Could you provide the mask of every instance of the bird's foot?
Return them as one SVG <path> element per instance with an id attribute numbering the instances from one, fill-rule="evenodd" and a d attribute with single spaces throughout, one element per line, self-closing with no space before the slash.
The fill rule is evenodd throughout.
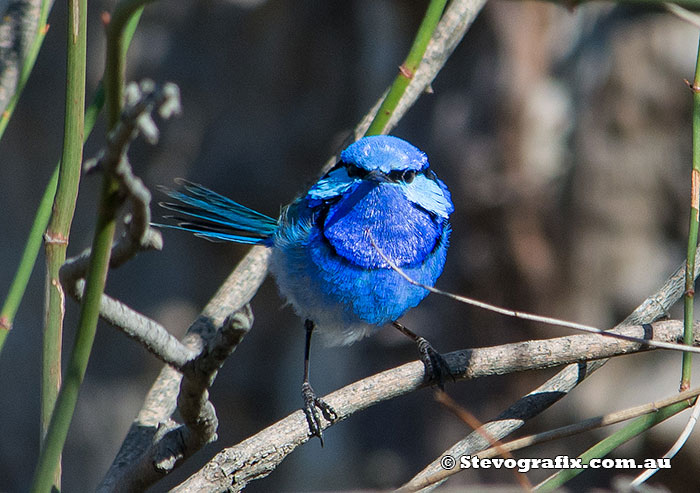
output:
<path id="1" fill-rule="evenodd" d="M 315 436 L 319 438 L 322 448 L 324 444 L 320 416 L 318 410 L 320 410 L 324 418 L 331 423 L 339 418 L 335 410 L 321 398 L 317 397 L 314 391 L 308 382 L 302 383 L 302 395 L 304 402 L 303 410 L 308 424 L 311 437 Z"/>
<path id="2" fill-rule="evenodd" d="M 454 382 L 454 378 L 451 373 L 450 368 L 443 356 L 433 348 L 431 344 L 423 337 L 417 337 L 416 342 L 419 350 L 420 358 L 424 365 L 425 369 L 425 379 L 428 383 L 437 385 L 440 389 L 444 389 L 444 382 L 449 376 Z"/>

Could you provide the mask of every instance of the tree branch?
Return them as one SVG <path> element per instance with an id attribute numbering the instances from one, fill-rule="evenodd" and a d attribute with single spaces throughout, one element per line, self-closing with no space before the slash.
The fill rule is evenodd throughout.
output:
<path id="1" fill-rule="evenodd" d="M 147 395 L 143 407 L 132 424 L 114 461 L 98 489 L 99 492 L 130 490 L 141 490 L 163 476 L 159 473 L 154 475 L 154 467 L 164 471 L 180 462 L 167 460 L 169 444 L 177 441 L 178 435 L 182 430 L 171 418 L 175 412 L 182 379 L 182 374 L 170 366 L 165 366 Z M 247 305 L 266 276 L 270 251 L 265 247 L 254 247 L 226 280 L 189 329 L 182 343 L 188 350 L 197 354 L 204 354 L 207 347 L 210 353 L 219 354 L 214 360 L 222 357 L 227 345 L 236 344 L 238 327 L 231 332 L 220 328 L 226 326 L 229 314 L 238 312 Z M 189 455 L 196 450 L 189 441 L 181 439 L 182 447 L 178 444 L 177 450 L 187 450 L 182 455 Z M 210 364 L 202 362 L 204 367 Z"/>
<path id="2" fill-rule="evenodd" d="M 199 356 L 185 365 L 177 399 L 177 408 L 183 420 L 184 424 L 178 424 L 171 420 L 163 424 L 157 429 L 149 446 L 127 463 L 122 464 L 118 471 L 120 475 L 108 476 L 100 487 L 99 491 L 142 491 L 169 473 L 187 458 L 210 442 L 216 440 L 218 421 L 214 407 L 209 400 L 208 390 L 221 366 L 252 326 L 253 316 L 249 305 L 246 305 L 226 319 L 222 328 L 208 343 L 206 350 L 202 351 Z M 143 435 L 145 441 L 148 435 Z M 111 483 L 106 482 L 109 477 Z"/>
<path id="3" fill-rule="evenodd" d="M 128 337 L 142 345 L 152 354 L 160 360 L 176 369 L 180 370 L 198 354 L 190 350 L 175 337 L 164 327 L 153 320 L 134 310 L 123 303 L 107 295 L 103 294 L 101 299 L 100 316 L 103 320 L 122 332 Z M 85 280 L 78 280 L 72 287 L 69 294 L 78 301 L 82 300 Z"/>
<path id="4" fill-rule="evenodd" d="M 462 351 L 444 355 L 456 378 L 470 378 L 568 364 L 566 368 L 537 389 L 525 396 L 482 428 L 489 436 L 499 439 L 520 427 L 528 419 L 539 414 L 565 395 L 592 372 L 599 368 L 613 355 L 652 349 L 647 346 L 599 335 L 585 334 L 543 341 L 534 341 L 491 348 Z M 301 410 L 293 414 L 235 446 L 222 451 L 200 470 L 174 490 L 184 492 L 202 489 L 215 491 L 240 490 L 251 480 L 265 477 L 297 446 L 308 440 L 305 419 Z M 417 361 L 352 384 L 323 398 L 337 410 L 340 420 L 375 403 L 402 395 L 423 386 L 423 366 Z M 621 334 L 670 342 L 677 341 L 682 337 L 682 323 L 678 321 L 657 322 L 652 325 L 631 325 L 653 320 L 665 315 L 668 309 L 682 295 L 684 283 L 683 265 L 672 274 L 658 291 L 649 297 L 614 331 Z M 455 456 L 488 448 L 489 444 L 478 431 L 473 433 L 446 452 Z M 403 487 L 409 491 L 428 485 L 419 483 L 434 472 L 434 462 Z M 579 345 L 580 354 L 572 345 Z M 554 348 L 561 349 L 555 355 Z"/>
<path id="5" fill-rule="evenodd" d="M 178 397 L 178 409 L 185 425 L 189 430 L 189 437 L 181 452 L 183 458 L 199 449 L 207 443 L 216 439 L 215 435 L 218 425 L 214 409 L 208 398 L 208 389 L 213 382 L 218 371 L 252 326 L 254 318 L 250 306 L 246 305 L 227 318 L 223 326 L 209 343 L 207 349 L 183 369 L 183 376 Z M 162 469 L 163 475 L 171 470 Z M 172 447 L 167 448 L 172 451 Z"/>

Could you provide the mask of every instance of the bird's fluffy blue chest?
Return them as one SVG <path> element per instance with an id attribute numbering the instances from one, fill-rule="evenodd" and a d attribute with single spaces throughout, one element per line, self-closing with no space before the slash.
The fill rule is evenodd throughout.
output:
<path id="1" fill-rule="evenodd" d="M 363 182 L 350 194 L 329 207 L 320 229 L 337 254 L 355 265 L 370 269 L 390 267 L 378 250 L 398 266 L 413 265 L 420 263 L 431 253 L 440 235 L 440 226 L 428 214 L 407 200 L 399 185 Z"/>
<path id="2" fill-rule="evenodd" d="M 412 278 L 423 284 L 433 285 L 443 269 L 450 229 L 445 219 L 435 217 L 408 201 L 397 184 L 362 182 L 358 187 L 335 202 L 319 204 L 302 199 L 293 204 L 281 217 L 279 230 L 275 236 L 271 267 L 281 292 L 291 303 L 300 316 L 314 321 L 321 332 L 330 335 L 330 343 L 350 343 L 369 334 L 372 329 L 397 319 L 417 304 L 428 294 L 427 290 L 410 284 L 389 266 L 377 249 L 399 266 Z"/>

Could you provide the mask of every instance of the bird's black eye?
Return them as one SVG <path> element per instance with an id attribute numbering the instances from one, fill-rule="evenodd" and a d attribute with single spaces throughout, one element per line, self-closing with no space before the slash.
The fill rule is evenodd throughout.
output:
<path id="1" fill-rule="evenodd" d="M 397 182 L 401 179 L 402 171 L 400 170 L 394 170 L 387 173 L 386 174 L 387 178 L 392 182 Z"/>
<path id="2" fill-rule="evenodd" d="M 391 181 L 396 183 L 398 182 L 411 183 L 414 179 L 416 175 L 416 171 L 412 170 L 393 170 L 386 175 Z"/>

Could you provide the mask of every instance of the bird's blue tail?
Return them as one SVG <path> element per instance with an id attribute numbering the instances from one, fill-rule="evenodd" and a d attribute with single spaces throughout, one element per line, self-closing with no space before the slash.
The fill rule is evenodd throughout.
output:
<path id="1" fill-rule="evenodd" d="M 176 183 L 182 188 L 177 191 L 161 187 L 159 188 L 177 203 L 162 202 L 158 205 L 164 208 L 175 212 L 183 216 L 164 216 L 177 221 L 176 225 L 162 224 L 156 224 L 156 226 L 183 230 L 212 241 L 229 241 L 248 244 L 258 244 L 265 243 L 274 234 L 278 227 L 278 221 L 255 211 L 210 190 L 202 186 L 183 179 L 176 179 Z"/>

